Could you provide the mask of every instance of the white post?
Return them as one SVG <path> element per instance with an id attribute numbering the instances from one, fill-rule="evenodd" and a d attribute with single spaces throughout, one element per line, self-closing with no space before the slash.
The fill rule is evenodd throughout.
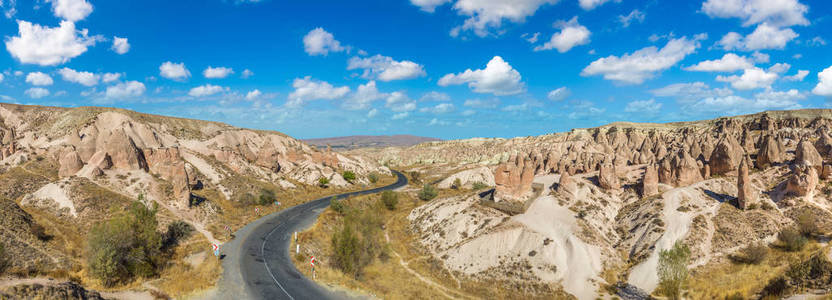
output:
<path id="1" fill-rule="evenodd" d="M 296 254 L 299 254 L 299 245 L 296 245 Z"/>

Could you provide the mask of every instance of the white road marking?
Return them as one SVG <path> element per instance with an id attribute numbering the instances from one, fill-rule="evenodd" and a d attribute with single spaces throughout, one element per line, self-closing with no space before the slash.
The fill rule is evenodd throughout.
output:
<path id="1" fill-rule="evenodd" d="M 261 257 L 263 258 L 263 262 L 266 269 L 274 281 L 278 286 L 290 299 L 294 300 L 294 299 L 284 288 L 276 278 L 270 269 L 270 268 L 267 262 L 264 251 L 266 243 L 273 232 L 280 228 L 282 224 L 281 224 L 272 229 L 268 235 L 267 235 L 262 244 L 261 249 Z"/>

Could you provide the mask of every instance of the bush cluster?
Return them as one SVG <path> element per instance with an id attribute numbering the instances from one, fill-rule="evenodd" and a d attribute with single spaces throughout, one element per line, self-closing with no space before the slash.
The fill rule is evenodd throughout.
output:
<path id="1" fill-rule="evenodd" d="M 429 184 L 425 184 L 418 194 L 418 198 L 424 201 L 428 201 L 433 199 L 437 197 L 438 196 L 438 192 L 436 188 Z"/>
<path id="2" fill-rule="evenodd" d="M 381 200 L 384 206 L 389 210 L 395 210 L 398 203 L 398 195 L 396 192 L 390 191 L 384 191 L 381 195 Z"/>
<path id="3" fill-rule="evenodd" d="M 374 173 L 370 173 L 368 176 L 369 181 L 374 184 L 375 183 L 377 183 L 379 179 L 378 174 Z"/>
<path id="4" fill-rule="evenodd" d="M 330 200 L 330 208 L 334 211 L 341 215 L 344 215 L 346 211 L 346 205 L 343 201 L 339 201 L 334 195 Z"/>
<path id="5" fill-rule="evenodd" d="M 331 239 L 333 251 L 333 265 L 344 273 L 358 279 L 361 275 L 364 267 L 368 265 L 377 257 L 383 256 L 385 252 L 385 245 L 382 240 L 382 224 L 381 213 L 376 209 L 371 208 L 359 209 L 352 209 L 345 207 L 345 213 L 343 223 L 337 227 L 333 234 Z"/>
<path id="6" fill-rule="evenodd" d="M 682 288 L 686 281 L 689 273 L 687 267 L 691 253 L 687 245 L 677 241 L 671 249 L 661 251 L 660 253 L 658 269 L 659 281 L 658 291 L 663 295 L 671 299 L 680 299 Z"/>
<path id="7" fill-rule="evenodd" d="M 277 198 L 274 192 L 274 191 L 267 189 L 262 189 L 257 202 L 259 205 L 264 206 L 269 205 L 273 203 L 277 200 Z"/>
<path id="8" fill-rule="evenodd" d="M 793 228 L 785 228 L 779 232 L 777 237 L 780 242 L 782 246 L 785 250 L 794 252 L 802 250 L 808 242 L 808 239 L 801 234 L 797 229 Z"/>
<path id="9" fill-rule="evenodd" d="M 736 261 L 741 263 L 750 264 L 759 264 L 768 256 L 769 248 L 765 244 L 761 243 L 756 243 L 747 246 L 739 250 L 737 255 L 734 255 L 732 258 Z"/>
<path id="10" fill-rule="evenodd" d="M 347 181 L 351 183 L 356 179 L 356 175 L 354 172 L 350 171 L 345 171 L 342 173 L 342 177 Z"/>
<path id="11" fill-rule="evenodd" d="M 479 182 L 474 182 L 472 185 L 472 190 L 480 190 L 488 187 L 487 185 L 483 183 L 478 181 Z"/>

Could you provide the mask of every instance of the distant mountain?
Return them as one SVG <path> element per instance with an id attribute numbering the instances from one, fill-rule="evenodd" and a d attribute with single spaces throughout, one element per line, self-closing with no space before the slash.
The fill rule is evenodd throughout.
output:
<path id="1" fill-rule="evenodd" d="M 333 150 L 347 150 L 359 148 L 403 146 L 406 147 L 425 142 L 438 141 L 442 139 L 409 135 L 388 135 L 374 136 L 358 135 L 356 136 L 351 136 L 311 139 L 302 140 L 307 144 L 316 146 L 320 148 L 331 146 Z"/>

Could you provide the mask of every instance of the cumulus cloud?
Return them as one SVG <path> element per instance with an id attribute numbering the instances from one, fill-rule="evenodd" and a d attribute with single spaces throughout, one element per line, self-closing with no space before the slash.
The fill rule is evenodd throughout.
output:
<path id="1" fill-rule="evenodd" d="M 416 6 L 420 7 L 421 10 L 427 12 L 432 13 L 434 12 L 436 7 L 441 6 L 452 1 L 453 0 L 410 0 L 411 3 Z"/>
<path id="2" fill-rule="evenodd" d="M 85 19 L 93 10 L 93 6 L 85 0 L 46 0 L 52 3 L 52 11 L 55 16 L 71 22 L 76 22 Z"/>
<path id="3" fill-rule="evenodd" d="M 538 40 L 540 35 L 540 32 L 536 32 L 532 34 L 526 33 L 522 34 L 521 37 L 522 38 L 528 42 L 532 44 L 537 43 Z"/>
<path id="4" fill-rule="evenodd" d="M 730 32 L 724 36 L 717 44 L 727 51 L 734 50 L 752 51 L 766 49 L 784 49 L 787 43 L 800 36 L 789 28 L 778 28 L 764 23 L 757 26 L 752 33 L 745 37 L 735 32 Z"/>
<path id="5" fill-rule="evenodd" d="M 812 91 L 814 94 L 828 97 L 832 97 L 832 66 L 831 66 L 818 73 L 818 83 Z"/>
<path id="6" fill-rule="evenodd" d="M 393 120 L 398 120 L 403 119 L 409 116 L 409 113 L 407 112 L 402 112 L 400 113 L 395 114 L 390 118 Z"/>
<path id="7" fill-rule="evenodd" d="M 224 78 L 234 73 L 233 69 L 232 68 L 222 67 L 216 67 L 216 68 L 209 66 L 203 72 L 204 77 L 207 78 L 217 79 L 218 78 Z"/>
<path id="8" fill-rule="evenodd" d="M 119 83 L 115 85 L 108 87 L 105 92 L 105 96 L 108 98 L 120 98 L 137 97 L 143 95 L 146 90 L 145 84 L 137 81 L 126 81 L 128 82 Z"/>
<path id="9" fill-rule="evenodd" d="M 367 118 L 372 118 L 378 115 L 378 109 L 377 109 L 374 108 L 367 112 Z"/>
<path id="10" fill-rule="evenodd" d="M 733 53 L 727 53 L 720 59 L 703 61 L 693 66 L 685 68 L 685 70 L 692 71 L 715 72 L 730 72 L 752 68 L 754 65 L 751 60 L 745 57 L 737 55 Z"/>
<path id="11" fill-rule="evenodd" d="M 482 0 L 457 0 L 453 7 L 459 15 L 463 15 L 468 17 L 463 24 L 451 30 L 451 36 L 457 36 L 464 31 L 473 31 L 474 34 L 480 37 L 484 37 L 490 35 L 492 29 L 501 29 L 504 19 L 516 23 L 520 23 L 524 22 L 526 17 L 533 15 L 542 6 L 548 4 L 555 4 L 559 0 L 524 0 L 504 1 Z"/>
<path id="12" fill-rule="evenodd" d="M 353 94 L 344 101 L 342 107 L 349 110 L 361 110 L 369 108 L 373 101 L 380 100 L 389 96 L 385 93 L 382 93 L 377 89 L 375 80 L 359 86 Z"/>
<path id="13" fill-rule="evenodd" d="M 48 75 L 44 73 L 40 72 L 30 72 L 26 77 L 25 82 L 26 82 L 32 85 L 39 86 L 48 86 L 53 84 L 53 79 Z"/>
<path id="14" fill-rule="evenodd" d="M 496 108 L 500 103 L 499 99 L 493 99 L 486 100 L 478 99 L 469 99 L 465 101 L 463 105 L 467 107 L 486 109 Z"/>
<path id="15" fill-rule="evenodd" d="M 806 98 L 806 95 L 794 89 L 787 91 L 775 91 L 770 89 L 756 94 L 750 99 L 739 96 L 733 95 L 721 97 L 711 97 L 702 99 L 687 108 L 690 113 L 740 114 L 745 113 L 750 113 L 774 109 L 798 109 L 802 107 L 799 101 Z"/>
<path id="16" fill-rule="evenodd" d="M 314 100 L 330 100 L 340 98 L 344 96 L 350 92 L 350 88 L 346 86 L 338 87 L 333 86 L 327 82 L 313 79 L 309 76 L 302 78 L 296 78 L 292 85 L 295 90 L 289 94 L 286 106 L 293 107 L 298 107 L 303 106 L 306 102 Z"/>
<path id="17" fill-rule="evenodd" d="M 677 39 L 671 39 L 663 48 L 659 49 L 653 45 L 636 51 L 630 54 L 626 54 L 620 57 L 611 55 L 607 57 L 596 60 L 582 70 L 581 76 L 587 76 L 602 75 L 605 79 L 614 81 L 625 84 L 641 84 L 647 79 L 654 77 L 656 73 L 667 69 L 673 66 L 690 54 L 694 52 L 700 45 L 699 41 L 705 37 L 698 35 L 692 39 L 684 37 Z"/>
<path id="18" fill-rule="evenodd" d="M 702 3 L 701 11 L 713 18 L 740 18 L 743 22 L 743 26 L 749 26 L 762 23 L 768 23 L 778 27 L 786 27 L 796 25 L 808 25 L 809 21 L 804 16 L 809 10 L 808 6 L 800 3 L 796 0 L 708 0 Z"/>
<path id="19" fill-rule="evenodd" d="M 579 0 L 579 6 L 585 10 L 591 10 L 608 2 L 612 1 L 616 2 L 620 2 L 620 0 Z"/>
<path id="20" fill-rule="evenodd" d="M 209 84 L 205 85 L 199 86 L 193 88 L 189 91 L 188 95 L 194 97 L 203 97 L 212 95 L 223 92 L 228 88 Z"/>
<path id="21" fill-rule="evenodd" d="M 403 112 L 412 111 L 416 109 L 415 101 L 408 97 L 405 93 L 400 91 L 395 91 L 397 92 L 390 93 L 385 102 L 385 107 L 389 108 L 395 112 Z"/>
<path id="22" fill-rule="evenodd" d="M 591 32 L 586 27 L 579 24 L 576 16 L 568 21 L 560 21 L 556 23 L 555 27 L 561 29 L 561 31 L 554 34 L 549 41 L 541 45 L 535 47 L 533 51 L 539 51 L 557 49 L 559 53 L 564 53 L 576 46 L 588 44 L 590 41 Z"/>
<path id="23" fill-rule="evenodd" d="M 322 28 L 319 27 L 312 30 L 305 35 L 303 39 L 305 52 L 312 56 L 321 55 L 327 55 L 331 52 L 342 52 L 346 50 L 346 48 L 342 46 L 339 41 L 335 40 L 333 35 Z"/>
<path id="24" fill-rule="evenodd" d="M 190 77 L 192 75 L 186 67 L 184 63 L 175 63 L 168 61 L 159 66 L 160 76 L 173 80 L 182 81 Z"/>
<path id="25" fill-rule="evenodd" d="M 118 54 L 122 55 L 127 53 L 130 49 L 130 45 L 127 38 L 123 38 L 115 36 L 113 38 L 113 43 L 111 47 L 111 51 L 112 50 Z"/>
<path id="26" fill-rule="evenodd" d="M 755 51 L 752 55 L 751 55 L 755 63 L 768 63 L 770 60 L 770 56 L 767 54 Z"/>
<path id="27" fill-rule="evenodd" d="M 663 103 L 657 102 L 653 99 L 648 100 L 634 101 L 628 103 L 625 108 L 625 112 L 637 113 L 644 114 L 648 114 L 652 115 L 658 113 L 662 106 Z"/>
<path id="28" fill-rule="evenodd" d="M 485 69 L 480 69 L 474 70 L 468 69 L 461 73 L 455 74 L 447 74 L 441 78 L 437 83 L 441 86 L 458 85 L 467 83 L 472 90 L 477 93 L 491 93 L 495 95 L 509 95 L 521 93 L 525 91 L 525 85 L 519 72 L 514 69 L 499 56 L 494 56 L 487 64 Z"/>
<path id="29" fill-rule="evenodd" d="M 450 101 L 451 99 L 449 95 L 444 93 L 435 91 L 431 91 L 431 92 L 426 93 L 418 100 L 421 101 Z"/>
<path id="30" fill-rule="evenodd" d="M 245 69 L 241 74 L 241 78 L 246 79 L 254 75 L 254 74 L 255 73 L 248 69 Z"/>
<path id="31" fill-rule="evenodd" d="M 652 90 L 649 92 L 658 97 L 671 97 L 676 99 L 681 105 L 687 105 L 704 98 L 717 97 L 726 97 L 732 95 L 733 91 L 728 88 L 712 88 L 707 84 L 703 82 L 695 82 L 691 83 L 681 83 L 673 84 L 657 89 Z"/>
<path id="32" fill-rule="evenodd" d="M 101 78 L 102 82 L 107 83 L 108 83 L 120 80 L 121 74 L 119 73 L 105 73 L 101 75 Z"/>
<path id="33" fill-rule="evenodd" d="M 43 88 L 35 87 L 33 88 L 28 89 L 23 93 L 27 96 L 33 99 L 37 99 L 45 97 L 50 95 L 50 94 L 49 90 Z"/>
<path id="34" fill-rule="evenodd" d="M 435 114 L 444 114 L 452 111 L 456 108 L 455 107 L 452 103 L 440 103 L 435 106 L 429 107 L 425 107 L 421 109 L 420 108 L 420 112 Z"/>
<path id="35" fill-rule="evenodd" d="M 641 11 L 637 9 L 636 9 L 632 11 L 627 15 L 620 15 L 618 16 L 618 20 L 622 25 L 622 27 L 626 28 L 630 26 L 633 22 L 637 22 L 640 23 L 644 22 L 646 15 Z"/>
<path id="36" fill-rule="evenodd" d="M 31 23 L 26 21 L 18 20 L 18 36 L 7 38 L 5 44 L 9 53 L 20 62 L 26 64 L 35 64 L 43 66 L 51 66 L 65 63 L 74 58 L 86 52 L 88 47 L 93 46 L 101 37 L 89 37 L 86 29 L 76 30 L 75 23 L 68 21 L 62 21 L 59 27 L 49 27 Z"/>
<path id="37" fill-rule="evenodd" d="M 796 74 L 788 76 L 784 76 L 783 79 L 785 81 L 803 81 L 805 77 L 809 75 L 810 72 L 807 70 L 799 70 Z"/>
<path id="38" fill-rule="evenodd" d="M 742 75 L 738 76 L 737 75 L 727 76 L 717 76 L 716 80 L 718 81 L 730 83 L 732 87 L 738 90 L 747 90 L 770 87 L 771 85 L 778 77 L 777 73 L 768 71 L 755 67 L 756 68 L 745 69 Z"/>
<path id="39" fill-rule="evenodd" d="M 245 97 L 247 101 L 248 100 L 251 101 L 259 99 L 262 95 L 262 93 L 259 89 L 255 89 L 253 90 L 248 92 Z"/>
<path id="40" fill-rule="evenodd" d="M 780 74 L 787 72 L 791 67 L 791 65 L 787 63 L 776 63 L 768 68 L 767 71 L 770 72 Z"/>
<path id="41" fill-rule="evenodd" d="M 377 79 L 382 81 L 386 81 L 410 79 L 425 76 L 424 66 L 411 61 L 396 61 L 389 57 L 378 55 L 366 58 L 356 57 L 349 58 L 347 70 L 362 69 L 364 70 L 362 77 L 369 79 Z"/>
<path id="42" fill-rule="evenodd" d="M 565 87 L 561 87 L 559 88 L 551 91 L 547 94 L 547 98 L 552 101 L 560 101 L 564 100 L 571 95 L 571 91 L 567 88 Z"/>
<path id="43" fill-rule="evenodd" d="M 64 81 L 76 83 L 89 87 L 97 85 L 100 77 L 99 75 L 89 72 L 82 71 L 78 71 L 68 68 L 63 68 L 57 71 L 61 76 Z"/>

